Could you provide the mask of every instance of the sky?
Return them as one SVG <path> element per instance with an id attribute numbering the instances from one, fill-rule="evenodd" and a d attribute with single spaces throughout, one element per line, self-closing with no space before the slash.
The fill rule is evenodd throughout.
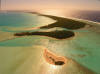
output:
<path id="1" fill-rule="evenodd" d="M 2 0 L 2 9 L 11 10 L 40 10 L 55 9 L 59 9 L 57 10 L 61 9 L 66 10 L 64 9 L 74 10 L 78 10 L 76 9 L 83 10 L 100 10 L 100 0 Z"/>

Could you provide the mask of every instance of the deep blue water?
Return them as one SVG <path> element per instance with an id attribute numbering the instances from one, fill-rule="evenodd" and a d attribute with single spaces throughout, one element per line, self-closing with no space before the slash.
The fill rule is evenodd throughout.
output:
<path id="1" fill-rule="evenodd" d="M 88 20 L 96 22 L 100 22 L 100 11 L 75 11 L 77 12 L 73 12 L 71 15 L 71 17 L 82 19 Z"/>

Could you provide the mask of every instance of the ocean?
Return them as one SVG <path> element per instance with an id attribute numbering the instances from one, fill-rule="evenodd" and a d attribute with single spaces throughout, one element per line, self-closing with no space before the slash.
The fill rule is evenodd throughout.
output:
<path id="1" fill-rule="evenodd" d="M 15 13 L 12 12 L 8 13 L 0 13 L 0 74 L 65 74 L 67 73 L 66 69 L 68 69 L 69 72 L 72 72 L 71 68 L 74 71 L 76 71 L 81 72 L 78 74 L 82 74 L 82 72 L 80 71 L 80 67 L 83 72 L 86 69 L 92 72 L 100 74 L 100 33 L 100 24 L 92 22 L 84 21 L 84 23 L 90 24 L 94 27 L 87 27 L 79 30 L 75 30 L 75 37 L 68 39 L 61 40 L 45 36 L 34 35 L 34 36 L 15 37 L 14 34 L 17 32 L 25 32 L 26 30 L 26 28 L 37 27 L 38 27 L 50 24 L 56 22 L 53 19 L 35 14 L 19 12 Z M 44 49 L 47 49 L 51 51 L 56 54 L 59 54 L 60 56 L 64 56 L 74 62 L 68 67 L 70 68 L 60 66 L 56 66 L 56 67 L 46 62 L 43 57 Z M 83 16 L 83 13 L 81 13 L 76 16 L 73 15 L 75 19 L 77 16 L 78 18 L 83 19 L 100 22 L 98 21 L 100 21 L 98 16 L 97 15 L 99 15 L 99 11 L 98 14 L 93 12 L 93 13 L 91 12 L 85 13 L 84 11 L 84 18 L 78 16 L 81 15 Z M 54 30 L 60 30 L 64 28 L 55 28 L 53 29 L 41 29 L 31 30 L 34 31 L 42 31 L 46 32 Z M 92 18 L 90 18 L 94 16 L 96 17 Z M 77 64 L 75 62 L 76 60 Z M 85 17 L 87 16 L 88 18 Z M 68 63 L 70 64 L 69 61 Z M 92 14 L 96 14 L 94 15 Z M 86 15 L 87 14 L 89 15 Z M 91 15 L 93 16 L 90 16 Z M 55 73 L 56 72 L 58 73 Z M 73 72 L 74 73 L 76 72 Z"/>
<path id="2" fill-rule="evenodd" d="M 70 17 L 78 18 L 81 19 L 88 20 L 96 22 L 100 22 L 100 11 L 91 11 L 93 10 L 89 11 L 84 11 L 86 10 L 82 11 L 76 11 L 71 13 Z"/>
<path id="3" fill-rule="evenodd" d="M 0 13 L 0 26 L 4 26 L 13 27 L 37 27 L 49 24 L 51 22 L 53 22 L 53 20 L 49 18 L 46 18 L 42 16 L 40 17 L 35 14 L 32 14 L 20 12 L 21 13 L 15 12 L 7 12 L 5 13 Z M 42 21 L 47 20 L 44 22 Z"/>

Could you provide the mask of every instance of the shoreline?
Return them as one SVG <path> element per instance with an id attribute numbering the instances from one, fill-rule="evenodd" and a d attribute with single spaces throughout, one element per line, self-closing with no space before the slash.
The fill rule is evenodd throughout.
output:
<path id="1" fill-rule="evenodd" d="M 83 28 L 87 26 L 88 25 L 90 27 L 92 26 L 83 22 L 84 21 L 79 21 L 74 19 L 62 17 L 51 15 L 47 15 L 35 12 L 27 12 L 33 14 L 37 14 L 39 16 L 44 16 L 50 18 L 54 20 L 56 20 L 56 22 L 43 26 L 39 27 L 42 29 L 42 28 L 47 29 L 53 28 L 56 27 L 65 28 L 71 30 L 75 30 Z"/>
<path id="2" fill-rule="evenodd" d="M 43 62 L 41 67 L 41 68 L 45 70 L 41 71 L 43 70 L 40 71 L 39 69 L 39 73 L 43 72 L 43 74 L 47 72 L 49 74 L 49 72 L 52 71 L 56 73 L 57 73 L 57 69 L 59 72 L 59 74 L 66 74 L 68 70 L 68 73 L 73 73 L 77 72 L 76 73 L 80 72 L 80 74 L 83 72 L 83 74 L 93 74 L 91 70 L 90 70 L 86 67 L 83 65 L 82 65 L 77 61 L 76 60 L 69 57 L 66 56 L 68 55 L 63 56 L 62 54 L 68 54 L 66 53 L 57 53 L 56 51 L 54 52 L 49 50 L 48 46 L 47 48 L 44 44 L 43 46 L 45 46 L 42 50 L 41 49 L 41 47 L 38 49 L 41 50 L 42 51 L 41 55 L 39 51 L 39 55 L 35 55 L 40 57 L 42 54 L 43 58 Z M 22 32 L 13 34 L 13 35 L 17 34 L 22 35 L 24 36 L 13 36 L 16 37 L 21 37 L 19 38 L 26 36 L 30 36 L 34 39 L 35 39 L 34 36 L 41 36 L 39 37 L 40 39 L 42 35 L 43 36 L 48 37 L 56 39 L 60 37 L 59 36 L 65 37 L 65 39 L 59 39 L 59 41 L 67 39 L 66 40 L 66 41 L 70 38 L 72 38 L 78 35 L 74 33 L 76 32 L 70 31 L 72 30 L 66 32 L 66 30 L 61 30 L 61 31 L 59 30 L 55 31 L 57 30 L 52 31 L 52 30 L 48 32 L 46 32 L 46 30 L 43 32 L 38 30 L 38 29 L 40 29 L 40 27 L 35 27 L 31 29 L 35 30 L 36 28 L 37 30 L 35 33 L 34 30 L 33 32 L 29 32 L 26 30 L 28 32 Z M 37 62 L 40 64 L 42 61 L 39 60 L 42 58 L 39 58 L 40 59 L 35 62 Z M 35 61 L 37 58 L 37 56 L 36 58 L 35 56 L 31 58 Z M 55 65 L 53 67 L 57 66 L 55 67 L 57 67 L 55 71 L 55 69 L 51 67 L 51 65 Z M 33 47 L 28 49 L 35 49 L 36 48 L 32 48 L 34 47 L 32 46 Z M 35 67 L 34 68 L 36 68 L 34 65 L 36 65 L 36 63 L 32 65 Z M 68 37 L 68 34 L 70 34 L 72 35 Z M 41 43 L 45 41 L 44 39 L 42 42 L 41 40 Z M 68 51 L 64 51 L 62 52 L 66 52 Z M 34 53 L 31 53 L 34 55 L 35 51 Z M 85 27 L 88 26 L 87 24 Z M 58 44 L 57 44 L 58 46 L 60 45 Z M 28 48 L 26 48 L 27 51 Z M 55 48 L 52 49 L 55 50 Z M 42 67 L 44 66 L 45 68 Z M 54 25 L 53 27 L 55 27 Z M 28 28 L 30 29 L 32 28 Z M 62 33 L 63 31 L 63 35 Z M 54 34 L 54 38 L 53 36 Z M 56 34 L 56 38 L 55 36 Z M 66 38 L 65 36 L 66 34 Z M 38 39 L 37 41 L 39 41 Z M 61 47 L 60 49 L 62 49 Z M 40 70 L 40 66 L 39 67 Z M 33 68 L 31 69 L 33 70 Z M 49 69 L 50 71 L 48 71 Z M 49 41 L 49 38 L 48 39 Z M 62 46 L 63 48 L 63 45 Z"/>
<path id="3" fill-rule="evenodd" d="M 59 31 L 45 32 L 40 32 L 42 31 L 38 32 L 26 32 L 16 33 L 13 35 L 18 36 L 24 36 L 35 35 L 46 36 L 55 38 L 60 39 L 64 39 L 69 38 L 75 36 L 75 32 L 71 31 L 72 30 L 81 29 L 79 28 L 83 28 L 87 25 L 85 23 L 78 21 L 70 19 L 59 17 L 50 15 L 46 15 L 38 13 L 33 12 L 29 12 L 29 13 L 36 14 L 40 16 L 45 16 L 50 18 L 54 20 L 56 20 L 56 22 L 46 25 L 47 26 L 36 27 L 30 28 L 25 30 L 30 30 L 34 29 L 32 30 L 39 29 L 49 29 L 57 27 L 68 29 L 69 29 L 69 31 L 63 30 L 61 31 L 57 30 Z M 61 35 L 62 34 L 64 35 Z"/>
<path id="4" fill-rule="evenodd" d="M 87 27 L 92 27 L 92 26 L 82 22 L 71 19 L 61 17 L 49 15 L 46 15 L 34 12 L 30 12 L 28 13 L 36 14 L 40 16 L 45 16 L 54 20 L 56 20 L 56 22 L 49 24 L 45 26 L 36 27 L 25 29 L 28 31 L 29 30 L 44 29 L 51 29 L 57 27 L 66 29 L 68 30 L 63 30 L 61 31 L 57 30 L 49 32 L 40 32 L 42 31 L 38 32 L 39 31 L 35 32 L 25 32 L 15 33 L 14 36 L 28 36 L 32 35 L 30 36 L 34 35 L 45 36 L 52 37 L 58 39 L 64 39 L 68 38 L 73 37 L 75 36 L 75 32 L 72 31 L 75 30 L 83 28 L 89 26 Z"/>

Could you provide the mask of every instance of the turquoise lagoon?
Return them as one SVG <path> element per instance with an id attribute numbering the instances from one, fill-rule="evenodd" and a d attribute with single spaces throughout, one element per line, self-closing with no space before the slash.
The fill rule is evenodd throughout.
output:
<path id="1" fill-rule="evenodd" d="M 78 20 L 92 25 L 92 27 L 87 27 L 82 29 L 76 30 L 71 30 L 75 32 L 75 37 L 68 39 L 61 40 L 49 37 L 44 36 L 40 36 L 34 35 L 36 36 L 15 37 L 13 34 L 17 32 L 25 32 L 26 30 L 26 28 L 37 27 L 38 27 L 50 24 L 56 22 L 53 19 L 35 14 L 26 13 L 10 12 L 8 13 L 0 13 L 0 74 L 67 74 L 65 73 L 72 74 L 89 74 L 93 73 L 96 74 L 100 74 L 100 25 L 99 23 L 91 22 L 83 20 Z M 45 61 L 43 57 L 43 53 L 45 48 L 51 51 L 56 54 L 61 55 L 59 56 L 64 56 L 67 58 L 71 59 L 71 60 L 76 63 L 68 63 L 68 66 L 64 67 L 60 66 L 54 66 L 49 64 Z M 48 31 L 57 30 L 61 30 L 64 28 L 59 28 L 55 27 L 57 28 L 47 29 L 43 29 L 27 30 L 30 31 Z M 88 71 L 89 69 L 89 73 L 84 71 Z"/>

